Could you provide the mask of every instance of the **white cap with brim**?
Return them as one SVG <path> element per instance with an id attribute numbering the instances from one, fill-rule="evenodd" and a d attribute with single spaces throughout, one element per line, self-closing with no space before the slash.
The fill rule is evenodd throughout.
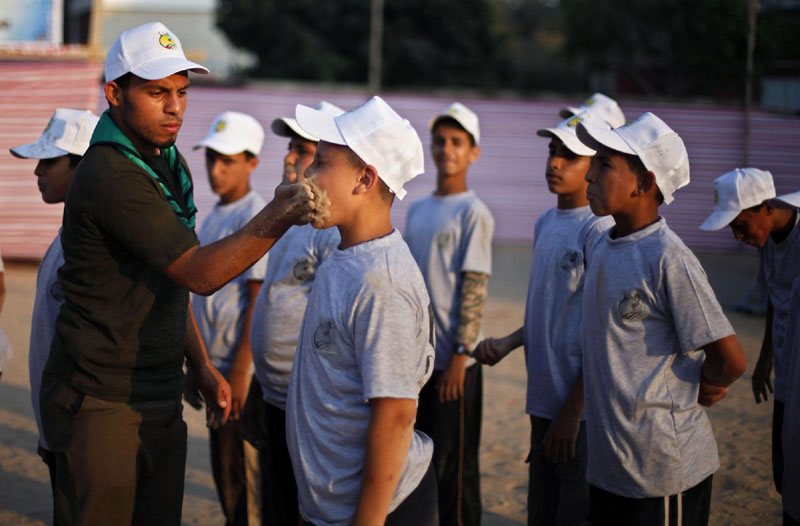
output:
<path id="1" fill-rule="evenodd" d="M 403 185 L 424 171 L 423 147 L 418 135 L 407 119 L 402 118 L 380 97 L 376 96 L 354 110 L 335 116 L 306 106 L 296 105 L 296 121 L 306 132 L 322 141 L 347 146 L 362 160 L 376 169 L 379 177 L 400 200 L 407 194 Z"/>
<path id="2" fill-rule="evenodd" d="M 595 116 L 606 121 L 612 128 L 616 128 L 625 124 L 625 117 L 617 102 L 613 99 L 601 93 L 595 93 L 583 102 L 579 107 L 566 106 L 559 111 L 559 115 L 565 119 L 569 117 L 583 112 L 590 109 Z"/>
<path id="3" fill-rule="evenodd" d="M 204 140 L 195 145 L 193 149 L 204 147 L 209 148 L 224 155 L 235 155 L 246 151 L 256 156 L 260 154 L 264 140 L 264 130 L 258 121 L 248 114 L 232 111 L 226 111 L 216 117 L 212 123 Z"/>
<path id="4" fill-rule="evenodd" d="M 283 117 L 274 119 L 271 124 L 271 129 L 274 134 L 283 137 L 289 137 L 297 135 L 306 140 L 314 142 L 319 142 L 318 138 L 312 136 L 306 132 L 300 127 L 295 119 L 287 117 Z M 315 108 L 315 109 L 333 116 L 337 116 L 343 114 L 344 110 L 333 104 L 326 101 L 321 101 Z"/>
<path id="5" fill-rule="evenodd" d="M 186 60 L 179 38 L 160 22 L 151 22 L 123 32 L 120 36 L 112 45 L 107 54 L 105 65 L 105 78 L 107 82 L 115 80 L 129 72 L 146 80 L 154 80 L 164 78 L 182 71 L 191 71 L 197 73 L 209 73 L 208 69 L 196 63 Z"/>
<path id="6" fill-rule="evenodd" d="M 631 123 L 614 129 L 609 129 L 587 123 L 579 123 L 576 130 L 578 138 L 587 146 L 595 150 L 605 147 L 626 154 L 637 156 L 642 162 L 646 169 L 654 174 L 656 183 L 664 199 L 664 204 L 670 204 L 674 199 L 672 193 L 690 183 L 690 177 L 688 155 L 682 140 L 665 122 L 648 111 Z"/>
<path id="7" fill-rule="evenodd" d="M 714 180 L 714 210 L 699 228 L 706 231 L 714 231 L 722 229 L 731 223 L 743 210 L 760 205 L 765 201 L 774 198 L 776 194 L 773 178 L 770 172 L 754 168 L 738 168 L 720 176 Z"/>
<path id="8" fill-rule="evenodd" d="M 11 148 L 10 152 L 15 156 L 20 158 L 43 159 L 51 159 L 70 154 L 83 156 L 88 148 L 92 134 L 99 118 L 89 111 L 58 108 L 54 113 L 42 134 L 37 141 L 23 145 Z"/>
<path id="9" fill-rule="evenodd" d="M 459 102 L 454 102 L 442 111 L 433 116 L 429 121 L 428 129 L 432 131 L 439 120 L 448 118 L 454 120 L 468 133 L 473 137 L 476 145 L 480 144 L 480 133 L 478 116 L 470 109 Z"/>
<path id="10" fill-rule="evenodd" d="M 800 208 L 800 191 L 782 195 L 775 198 L 780 201 L 796 208 Z"/>
<path id="11" fill-rule="evenodd" d="M 537 135 L 541 137 L 555 137 L 561 140 L 568 149 L 577 155 L 582 156 L 594 156 L 596 151 L 583 144 L 578 138 L 576 132 L 576 128 L 579 123 L 588 122 L 600 127 L 611 128 L 605 121 L 596 118 L 591 111 L 587 110 L 560 122 L 555 128 L 546 128 L 537 130 Z"/>

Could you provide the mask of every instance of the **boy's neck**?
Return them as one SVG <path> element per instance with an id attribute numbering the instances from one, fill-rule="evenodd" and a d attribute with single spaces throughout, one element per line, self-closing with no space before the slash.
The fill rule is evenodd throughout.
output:
<path id="1" fill-rule="evenodd" d="M 362 214 L 345 224 L 338 225 L 341 241 L 339 247 L 341 251 L 359 244 L 383 237 L 392 233 L 394 229 L 391 222 L 390 211 L 390 207 L 387 207 L 384 214 L 382 210 L 377 213 Z"/>
<path id="2" fill-rule="evenodd" d="M 245 197 L 251 190 L 249 183 L 246 186 L 239 188 L 234 191 L 228 193 L 228 194 L 219 196 L 219 204 L 224 205 L 233 203 Z"/>
<path id="3" fill-rule="evenodd" d="M 468 190 L 466 182 L 466 172 L 465 174 L 453 176 L 445 176 L 441 174 L 437 174 L 437 186 L 434 196 L 443 196 L 466 192 Z"/>
<path id="4" fill-rule="evenodd" d="M 616 226 L 612 237 L 619 238 L 627 236 L 648 227 L 659 220 L 658 207 L 648 207 L 644 210 L 638 210 L 633 213 L 621 213 L 612 215 Z"/>
<path id="5" fill-rule="evenodd" d="M 586 197 L 586 189 L 584 188 L 581 192 L 577 192 L 569 194 L 557 194 L 557 208 L 563 210 L 574 209 L 584 207 L 589 205 L 589 201 Z"/>
<path id="6" fill-rule="evenodd" d="M 778 209 L 774 209 L 774 224 L 775 226 L 770 233 L 770 235 L 774 243 L 779 243 L 786 239 L 791 233 L 797 222 L 797 209 L 792 210 Z"/>

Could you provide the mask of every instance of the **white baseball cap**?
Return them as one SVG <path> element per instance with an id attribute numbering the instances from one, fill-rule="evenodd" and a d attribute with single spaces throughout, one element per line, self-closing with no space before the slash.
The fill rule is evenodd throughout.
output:
<path id="1" fill-rule="evenodd" d="M 322 141 L 347 146 L 364 162 L 375 167 L 381 179 L 400 200 L 407 194 L 402 185 L 424 172 L 423 148 L 420 139 L 408 120 L 402 118 L 380 97 L 376 96 L 354 110 L 336 116 L 301 105 L 296 106 L 296 121 L 306 132 Z"/>
<path id="2" fill-rule="evenodd" d="M 624 114 L 615 100 L 601 93 L 595 93 L 583 102 L 579 107 L 566 106 L 559 111 L 559 115 L 565 119 L 573 115 L 576 115 L 586 110 L 591 109 L 595 116 L 604 120 L 613 128 L 619 127 L 625 124 L 626 120 Z"/>
<path id="3" fill-rule="evenodd" d="M 294 134 L 298 135 L 304 139 L 317 143 L 319 139 L 310 135 L 300 127 L 295 119 L 287 117 L 283 117 L 274 119 L 271 124 L 271 129 L 274 134 L 283 137 L 290 137 Z M 326 101 L 322 101 L 314 108 L 332 116 L 337 116 L 343 114 L 344 110 L 337 106 Z"/>
<path id="4" fill-rule="evenodd" d="M 594 156 L 596 151 L 583 144 L 578 138 L 576 132 L 577 125 L 582 122 L 589 122 L 599 127 L 604 127 L 611 130 L 610 125 L 604 120 L 596 118 L 591 110 L 584 110 L 583 112 L 568 118 L 560 123 L 555 128 L 546 128 L 537 130 L 537 135 L 541 137 L 555 137 L 561 140 L 568 149 L 577 155 L 584 156 Z"/>
<path id="5" fill-rule="evenodd" d="M 15 156 L 21 158 L 44 159 L 50 159 L 70 154 L 83 156 L 89 146 L 91 137 L 99 118 L 89 111 L 57 108 L 39 139 L 34 142 L 11 148 L 10 152 Z"/>
<path id="6" fill-rule="evenodd" d="M 431 131 L 440 119 L 449 118 L 454 120 L 472 136 L 477 146 L 480 142 L 480 133 L 478 116 L 471 110 L 459 102 L 454 102 L 442 111 L 433 116 L 430 120 L 428 126 Z"/>
<path id="7" fill-rule="evenodd" d="M 655 175 L 656 184 L 664 199 L 665 205 L 674 201 L 673 194 L 676 190 L 689 184 L 690 176 L 688 154 L 680 136 L 658 117 L 647 111 L 633 122 L 615 129 L 609 129 L 588 123 L 579 123 L 576 130 L 578 138 L 586 145 L 595 150 L 603 146 L 622 153 L 637 156 L 648 170 Z"/>
<path id="8" fill-rule="evenodd" d="M 115 80 L 129 72 L 146 80 L 152 80 L 164 78 L 179 72 L 188 70 L 197 73 L 209 73 L 208 69 L 186 59 L 180 41 L 176 35 L 160 22 L 152 22 L 128 30 L 122 33 L 110 48 L 107 54 L 105 65 L 105 78 L 107 82 Z"/>
<path id="9" fill-rule="evenodd" d="M 781 195 L 776 197 L 776 199 L 797 208 L 800 208 L 800 190 L 795 192 Z"/>
<path id="10" fill-rule="evenodd" d="M 205 138 L 193 147 L 195 150 L 202 147 L 210 148 L 224 155 L 234 155 L 246 151 L 256 156 L 260 154 L 264 141 L 264 130 L 257 120 L 248 114 L 232 111 L 227 111 L 218 115 L 211 124 Z"/>
<path id="11" fill-rule="evenodd" d="M 738 168 L 719 177 L 714 180 L 714 210 L 710 215 L 700 226 L 700 230 L 713 231 L 720 230 L 729 224 L 745 209 L 760 205 L 765 201 L 775 197 L 776 193 L 772 176 L 770 172 L 753 168 Z"/>

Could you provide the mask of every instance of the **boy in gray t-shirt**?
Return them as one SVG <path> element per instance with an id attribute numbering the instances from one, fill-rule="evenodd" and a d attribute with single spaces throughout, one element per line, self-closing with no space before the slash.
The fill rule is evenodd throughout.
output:
<path id="1" fill-rule="evenodd" d="M 770 375 L 774 365 L 775 379 L 772 430 L 772 461 L 774 482 L 778 493 L 782 491 L 783 452 L 781 434 L 785 397 L 786 372 L 789 356 L 784 341 L 787 330 L 791 287 L 794 280 L 800 276 L 800 232 L 797 208 L 800 204 L 800 198 L 795 194 L 777 197 L 771 172 L 752 168 L 738 168 L 717 178 L 714 182 L 715 207 L 713 212 L 699 228 L 714 231 L 729 226 L 736 238 L 758 249 L 759 261 L 758 281 L 766 283 L 768 299 L 764 336 L 759 356 L 752 375 L 752 388 L 756 403 L 768 400 L 768 393 L 773 391 Z"/>
<path id="2" fill-rule="evenodd" d="M 536 222 L 532 262 L 523 327 L 501 338 L 490 338 L 478 344 L 473 356 L 480 362 L 493 365 L 513 350 L 524 344 L 528 377 L 526 411 L 531 419 L 531 441 L 529 458 L 528 525 L 583 526 L 589 515 L 589 488 L 586 478 L 587 451 L 585 425 L 583 421 L 583 381 L 581 377 L 581 302 L 584 272 L 599 236 L 614 224 L 612 218 L 595 216 L 590 209 L 586 195 L 587 183 L 585 179 L 594 151 L 581 143 L 574 132 L 578 122 L 589 120 L 610 129 L 609 123 L 596 117 L 590 109 L 551 128 L 539 130 L 537 135 L 550 138 L 545 174 L 549 190 L 557 196 L 557 206 L 544 213 Z"/>
<path id="3" fill-rule="evenodd" d="M 313 225 L 318 228 L 338 227 L 342 243 L 319 267 L 302 324 L 287 400 L 287 440 L 297 483 L 302 518 L 317 526 L 378 525 L 437 525 L 435 479 L 430 463 L 433 447 L 431 439 L 413 429 L 419 392 L 433 370 L 434 338 L 429 299 L 421 276 L 402 237 L 391 225 L 390 213 L 392 201 L 405 195 L 403 184 L 423 171 L 422 145 L 412 127 L 377 96 L 358 108 L 336 117 L 300 105 L 296 109 L 297 122 L 308 134 L 320 138 L 313 164 L 304 172 L 314 190 L 317 215 Z"/>
<path id="4" fill-rule="evenodd" d="M 581 122 L 576 132 L 583 143 L 597 151 L 586 177 L 589 183 L 587 194 L 592 210 L 598 215 L 612 215 L 616 224 L 597 242 L 585 276 L 583 300 L 583 366 L 587 439 L 589 450 L 588 471 L 593 525 L 662 525 L 671 514 L 681 513 L 680 524 L 701 526 L 708 523 L 712 474 L 719 466 L 715 438 L 702 405 L 711 406 L 726 395 L 728 386 L 745 371 L 745 357 L 698 261 L 658 215 L 659 204 L 673 201 L 673 191 L 689 183 L 688 157 L 681 138 L 654 114 L 646 113 L 630 124 L 611 131 Z"/>

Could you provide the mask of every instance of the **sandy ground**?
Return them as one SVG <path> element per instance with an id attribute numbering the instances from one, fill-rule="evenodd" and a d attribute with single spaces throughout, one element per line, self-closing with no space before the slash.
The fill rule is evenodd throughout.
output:
<path id="1" fill-rule="evenodd" d="M 0 380 L 0 525 L 28 526 L 50 524 L 52 508 L 47 470 L 36 454 L 36 428 L 30 405 L 27 359 L 27 348 L 36 274 L 35 265 L 7 264 L 6 281 L 8 292 L 0 323 L 7 333 L 16 353 Z M 727 398 L 709 411 L 719 446 L 722 468 L 715 474 L 711 525 L 767 525 L 780 523 L 780 500 L 772 485 L 770 457 L 770 428 L 772 403 L 755 405 L 749 385 L 750 374 L 756 358 L 763 330 L 763 318 L 746 316 L 727 311 L 748 356 L 748 373 L 732 387 Z M 526 524 L 527 467 L 524 462 L 529 445 L 529 423 L 524 411 L 526 378 L 523 353 L 518 350 L 496 366 L 485 370 L 485 394 L 481 460 L 484 526 L 505 526 Z M 525 246 L 498 246 L 495 251 L 495 264 L 486 313 L 485 334 L 489 337 L 503 335 L 521 326 L 530 261 L 530 248 Z M 185 413 L 189 434 L 183 525 L 217 525 L 224 524 L 209 469 L 207 434 L 202 415 L 187 406 Z M 756 262 L 753 253 L 736 255 L 699 254 L 722 305 L 728 307 L 742 295 L 755 271 Z"/>

